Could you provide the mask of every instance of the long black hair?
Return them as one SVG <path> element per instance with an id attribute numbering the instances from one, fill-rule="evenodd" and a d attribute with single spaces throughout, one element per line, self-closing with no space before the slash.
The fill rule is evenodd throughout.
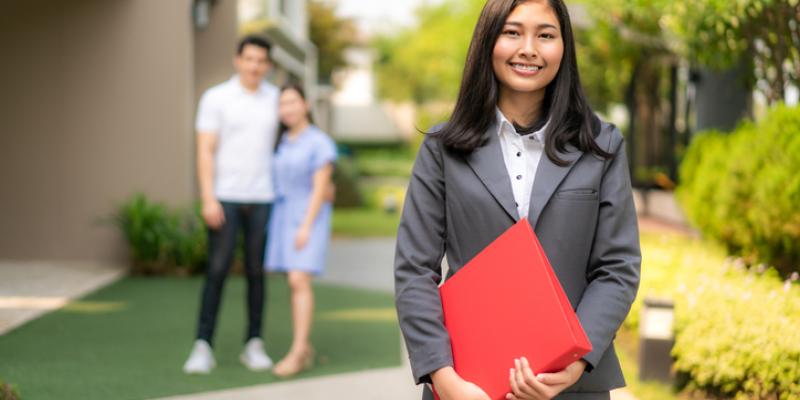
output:
<path id="1" fill-rule="evenodd" d="M 296 91 L 305 102 L 308 103 L 304 90 L 301 85 L 295 82 L 291 82 L 282 86 L 280 90 L 280 94 L 282 94 L 288 90 L 292 90 Z M 279 121 L 278 134 L 276 138 L 274 149 L 276 151 L 282 140 L 289 128 L 281 121 Z M 310 109 L 307 115 L 308 122 L 312 124 L 314 123 L 312 115 Z"/>
<path id="2" fill-rule="evenodd" d="M 495 44 L 511 12 L 527 0 L 489 0 L 484 7 L 475 28 L 468 52 L 458 97 L 450 119 L 440 130 L 430 133 L 447 147 L 462 152 L 468 153 L 485 144 L 485 133 L 495 121 L 495 109 L 499 96 L 499 84 L 493 69 L 492 57 Z M 557 165 L 564 166 L 569 164 L 560 158 L 557 152 L 566 152 L 566 145 L 571 144 L 581 150 L 605 158 L 614 156 L 598 146 L 594 139 L 600 130 L 600 122 L 589 105 L 580 82 L 575 49 L 574 37 L 567 8 L 562 0 L 548 0 L 548 4 L 555 12 L 561 27 L 564 50 L 559 71 L 554 79 L 546 88 L 542 111 L 549 120 L 545 137 L 545 152 L 550 160 Z"/>

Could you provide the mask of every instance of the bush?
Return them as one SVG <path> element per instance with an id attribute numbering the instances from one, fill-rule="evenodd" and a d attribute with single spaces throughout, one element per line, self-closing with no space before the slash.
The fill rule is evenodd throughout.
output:
<path id="1" fill-rule="evenodd" d="M 336 187 L 336 193 L 334 202 L 334 206 L 338 208 L 348 208 L 359 207 L 364 204 L 363 195 L 359 183 L 359 172 L 357 167 L 351 156 L 341 156 L 337 161 L 333 176 L 333 181 Z"/>
<path id="2" fill-rule="evenodd" d="M 0 400 L 18 400 L 21 398 L 18 393 L 16 389 L 13 385 L 6 384 L 1 378 L 0 381 Z"/>
<path id="3" fill-rule="evenodd" d="M 642 235 L 643 263 L 640 293 L 625 323 L 626 328 L 634 330 L 638 327 L 642 299 L 646 296 L 669 297 L 675 301 L 675 344 L 673 351 L 675 370 L 688 379 L 686 390 L 704 392 L 713 398 L 760 399 L 800 399 L 800 292 L 800 287 L 795 283 L 782 281 L 775 270 L 746 269 L 741 259 L 725 258 L 723 250 L 700 241 L 674 236 L 662 236 Z"/>
<path id="4" fill-rule="evenodd" d="M 729 134 L 713 131 L 698 135 L 691 144 L 681 167 L 681 184 L 676 193 L 690 221 L 706 236 L 722 243 L 731 254 L 742 256 L 750 264 L 764 263 L 775 266 L 785 277 L 800 268 L 800 173 L 800 108 L 779 106 L 772 109 L 761 123 L 745 123 Z"/>
<path id="5" fill-rule="evenodd" d="M 139 193 L 120 206 L 113 219 L 125 237 L 130 247 L 134 274 L 176 274 L 181 275 L 201 271 L 207 259 L 206 235 L 203 222 L 200 216 L 199 206 L 189 209 L 170 209 L 161 203 L 149 201 L 143 194 Z"/>

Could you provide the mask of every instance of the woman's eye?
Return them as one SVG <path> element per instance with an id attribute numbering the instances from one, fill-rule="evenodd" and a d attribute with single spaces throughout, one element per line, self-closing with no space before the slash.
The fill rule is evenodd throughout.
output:
<path id="1" fill-rule="evenodd" d="M 546 39 L 551 39 L 555 38 L 555 35 L 549 33 L 545 33 L 539 36 Z"/>
<path id="2" fill-rule="evenodd" d="M 512 30 L 506 30 L 502 33 L 505 35 L 513 36 L 517 36 L 520 34 L 516 31 Z"/>

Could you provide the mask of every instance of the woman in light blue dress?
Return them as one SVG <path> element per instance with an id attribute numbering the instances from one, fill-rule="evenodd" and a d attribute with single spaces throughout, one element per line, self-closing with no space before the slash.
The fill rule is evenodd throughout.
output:
<path id="1" fill-rule="evenodd" d="M 274 366 L 273 373 L 283 377 L 291 376 L 311 366 L 313 359 L 313 349 L 309 340 L 313 307 L 312 276 L 322 273 L 330 236 L 332 205 L 328 200 L 334 161 L 337 155 L 334 141 L 311 122 L 308 103 L 301 87 L 294 85 L 282 87 L 280 98 L 281 131 L 273 161 L 273 183 L 277 195 L 268 227 L 270 239 L 266 250 L 265 267 L 268 272 L 287 272 L 291 294 L 293 329 L 293 342 L 288 354 Z"/>

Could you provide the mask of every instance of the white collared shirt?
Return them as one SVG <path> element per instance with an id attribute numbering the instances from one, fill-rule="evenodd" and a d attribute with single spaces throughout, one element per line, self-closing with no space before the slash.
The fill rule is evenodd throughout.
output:
<path id="1" fill-rule="evenodd" d="M 279 92 L 278 88 L 264 81 L 256 91 L 249 91 L 241 85 L 238 75 L 234 75 L 231 79 L 207 90 L 200 100 L 195 124 L 197 132 L 218 134 L 218 143 L 215 156 L 214 191 L 219 200 L 231 202 L 250 202 L 257 203 L 273 201 L 275 196 L 271 177 L 272 159 L 278 127 L 278 106 Z"/>
<path id="2" fill-rule="evenodd" d="M 497 107 L 496 109 L 497 127 L 497 135 L 499 136 L 503 157 L 512 187 L 513 194 L 517 209 L 520 218 L 527 218 L 528 214 L 531 194 L 538 165 L 544 151 L 544 135 L 547 124 L 538 131 L 523 136 L 518 134 L 512 124 Z"/>

